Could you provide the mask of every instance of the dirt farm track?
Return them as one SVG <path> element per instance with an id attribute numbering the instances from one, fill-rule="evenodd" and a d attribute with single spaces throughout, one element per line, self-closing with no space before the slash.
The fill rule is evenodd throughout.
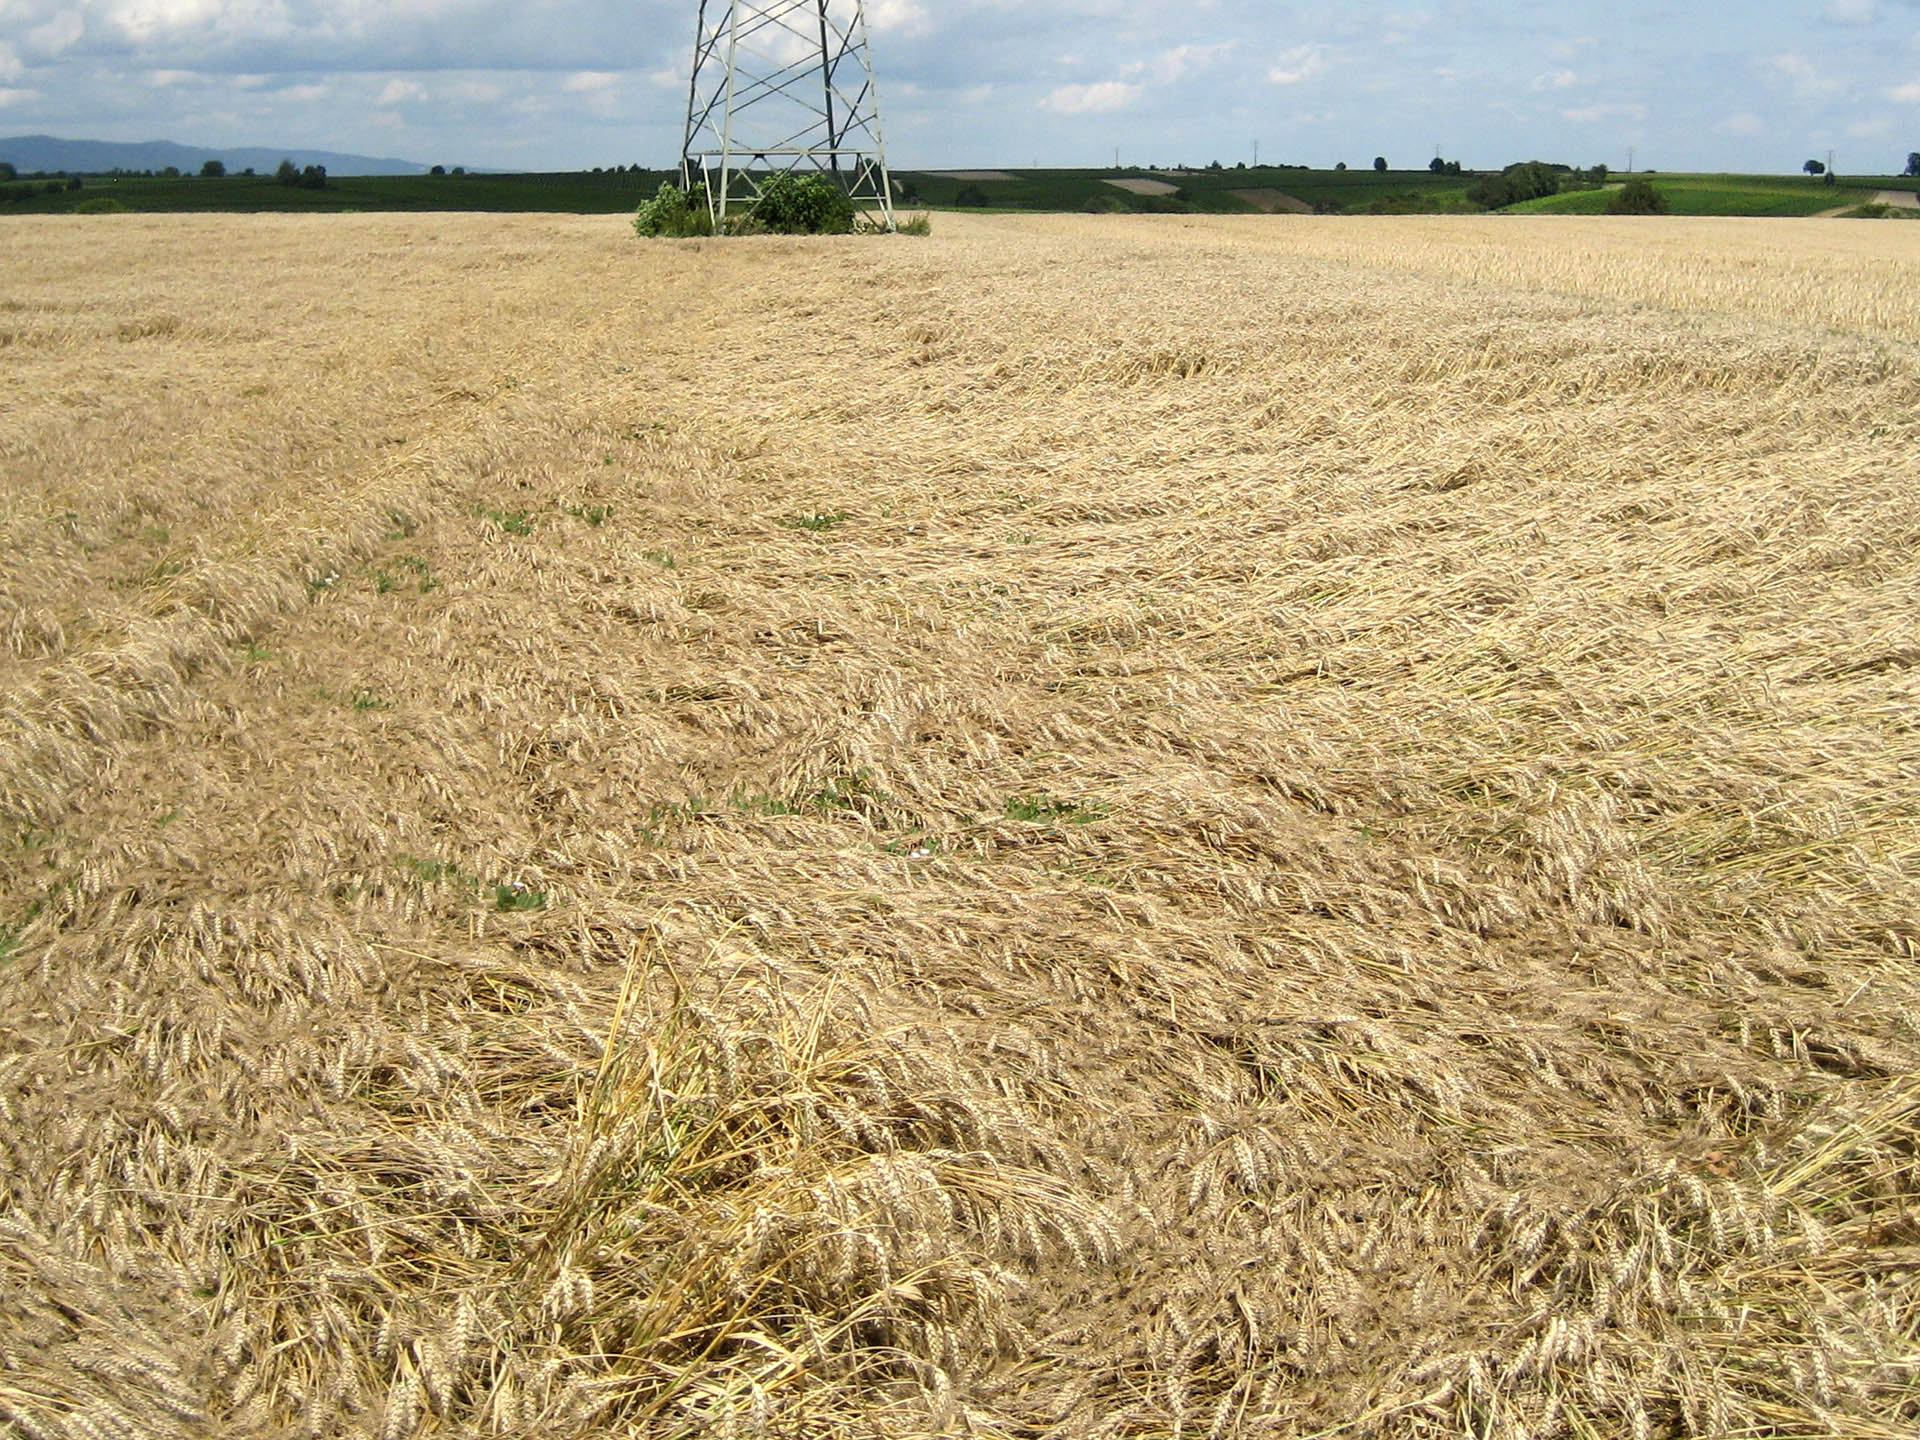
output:
<path id="1" fill-rule="evenodd" d="M 1920 1430 L 1920 231 L 1889 222 L 938 216 L 933 238 L 641 243 L 617 216 L 0 219 L 0 1434 L 40 1440 L 490 1436 L 1477 1437 L 1905 1437 Z"/>

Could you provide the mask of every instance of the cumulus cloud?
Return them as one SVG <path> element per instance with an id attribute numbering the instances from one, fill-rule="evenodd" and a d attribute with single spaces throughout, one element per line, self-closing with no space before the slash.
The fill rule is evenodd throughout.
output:
<path id="1" fill-rule="evenodd" d="M 562 91 L 572 94 L 595 94 L 609 90 L 619 83 L 620 77 L 616 73 L 601 71 L 581 71 L 568 76 L 562 84 Z"/>
<path id="2" fill-rule="evenodd" d="M 1579 76 L 1572 70 L 1565 69 L 1538 75 L 1530 82 L 1530 89 L 1536 92 L 1571 88 L 1579 83 Z"/>
<path id="3" fill-rule="evenodd" d="M 324 83 L 305 83 L 286 87 L 274 92 L 277 97 L 296 103 L 309 103 L 323 99 L 331 93 L 331 87 Z"/>
<path id="4" fill-rule="evenodd" d="M 423 101 L 427 93 L 424 87 L 416 81 L 400 79 L 393 79 L 386 84 L 375 102 L 380 107 L 390 107 L 402 104 Z"/>
<path id="5" fill-rule="evenodd" d="M 86 34 L 86 24 L 81 15 L 71 10 L 56 11 L 46 22 L 27 30 L 27 39 L 35 50 L 48 57 L 57 57 L 73 47 Z"/>
<path id="6" fill-rule="evenodd" d="M 1141 86 L 1120 81 L 1107 81 L 1089 84 L 1071 84 L 1058 87 L 1049 94 L 1043 103 L 1044 108 L 1061 115 L 1105 114 L 1127 109 L 1140 98 Z"/>
<path id="7" fill-rule="evenodd" d="M 10 82 L 19 78 L 25 69 L 13 47 L 0 41 L 0 82 Z"/>
<path id="8" fill-rule="evenodd" d="M 1194 71 L 1206 68 L 1232 51 L 1237 42 L 1229 40 L 1209 45 L 1183 44 L 1162 53 L 1142 66 L 1158 83 L 1169 84 L 1178 82 Z"/>
<path id="9" fill-rule="evenodd" d="M 1625 104 L 1604 104 L 1563 110 L 1561 114 L 1567 121 L 1584 125 L 1595 124 L 1614 119 L 1621 119 L 1638 122 L 1648 119 L 1649 111 L 1645 105 L 1629 103 Z"/>
<path id="10" fill-rule="evenodd" d="M 1808 99 L 1825 95 L 1843 87 L 1844 82 L 1834 79 L 1802 54 L 1790 52 L 1772 56 L 1765 64 L 1775 75 L 1789 83 L 1798 97 Z"/>
<path id="11" fill-rule="evenodd" d="M 898 34 L 904 36 L 915 36 L 926 33 L 931 27 L 932 21 L 924 5 L 918 0 L 866 0 L 865 13 L 870 28 L 874 34 Z"/>
<path id="12" fill-rule="evenodd" d="M 1878 18 L 1877 0 L 1830 0 L 1823 17 L 1830 23 L 1838 25 L 1855 26 L 1871 24 Z"/>
<path id="13" fill-rule="evenodd" d="M 116 30 L 137 43 L 146 42 L 167 31 L 199 26 L 221 18 L 223 7 L 219 0 L 118 0 L 105 6 L 107 20 Z M 243 13 L 233 17 L 244 22 L 255 17 Z M 245 11 L 255 7 L 235 5 L 236 10 Z"/>
<path id="14" fill-rule="evenodd" d="M 1291 48 L 1277 56 L 1267 72 L 1267 80 L 1273 84 L 1287 86 L 1301 83 L 1323 73 L 1327 67 L 1326 49 L 1317 43 Z"/>

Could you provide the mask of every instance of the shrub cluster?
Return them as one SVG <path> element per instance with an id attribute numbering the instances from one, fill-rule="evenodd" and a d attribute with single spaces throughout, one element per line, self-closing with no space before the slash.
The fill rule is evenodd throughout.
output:
<path id="1" fill-rule="evenodd" d="M 81 190 L 83 182 L 77 177 L 34 179 L 8 184 L 0 184 L 0 200 L 12 203 L 23 202 L 39 197 L 54 195 Z"/>
<path id="2" fill-rule="evenodd" d="M 310 165 L 303 168 L 298 167 L 289 159 L 283 159 L 275 173 L 276 182 L 285 186 L 315 189 L 327 188 L 327 173 L 324 166 Z"/>
<path id="3" fill-rule="evenodd" d="M 712 225 L 706 193 L 703 187 L 695 190 L 691 196 L 670 182 L 663 182 L 653 198 L 642 203 L 635 212 L 632 222 L 637 234 L 651 238 L 683 238 L 712 234 Z"/>
<path id="4" fill-rule="evenodd" d="M 1543 162 L 1531 161 L 1509 165 L 1498 175 L 1484 176 L 1468 189 L 1467 198 L 1486 209 L 1500 209 L 1529 200 L 1558 194 L 1561 184 L 1562 169 Z"/>
<path id="5" fill-rule="evenodd" d="M 1620 191 L 1611 198 L 1607 206 L 1607 213 L 1615 215 L 1634 215 L 1667 214 L 1671 208 L 1668 199 L 1645 178 L 1635 177 L 1628 180 Z"/>
<path id="6" fill-rule="evenodd" d="M 844 189 L 822 173 L 799 176 L 783 171 L 770 177 L 761 188 L 760 196 L 750 215 L 771 232 L 786 234 L 848 234 L 854 229 L 855 209 L 851 198 Z"/>
<path id="7" fill-rule="evenodd" d="M 799 176 L 784 171 L 765 180 L 753 209 L 744 217 L 727 222 L 728 233 L 845 234 L 853 231 L 857 214 L 851 197 L 824 173 Z M 706 190 L 697 187 L 691 195 L 670 182 L 663 182 L 655 196 L 641 205 L 632 219 L 636 232 L 644 237 L 681 238 L 714 233 Z"/>

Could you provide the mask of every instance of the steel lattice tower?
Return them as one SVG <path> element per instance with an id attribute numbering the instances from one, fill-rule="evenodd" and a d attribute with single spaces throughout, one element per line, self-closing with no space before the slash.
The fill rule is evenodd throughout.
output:
<path id="1" fill-rule="evenodd" d="M 878 95 L 862 0 L 700 0 L 682 162 L 684 185 L 704 184 L 716 222 L 751 209 L 767 176 L 782 171 L 816 170 L 833 176 L 887 230 L 895 225 Z"/>

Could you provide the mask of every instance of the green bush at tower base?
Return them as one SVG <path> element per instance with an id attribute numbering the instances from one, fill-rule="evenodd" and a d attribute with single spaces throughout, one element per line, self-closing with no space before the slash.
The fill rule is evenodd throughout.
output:
<path id="1" fill-rule="evenodd" d="M 762 187 L 750 217 L 771 232 L 786 234 L 848 234 L 854 229 L 855 209 L 849 194 L 823 173 L 798 176 L 786 171 L 771 176 Z"/>
<path id="2" fill-rule="evenodd" d="M 662 182 L 655 196 L 637 207 L 632 223 L 638 235 L 651 238 L 682 238 L 711 235 L 713 228 L 704 188 L 698 189 L 691 196 L 670 182 Z"/>
<path id="3" fill-rule="evenodd" d="M 821 174 L 798 176 L 786 171 L 770 176 L 762 185 L 752 209 L 744 216 L 729 218 L 723 227 L 728 234 L 848 234 L 855 228 L 856 212 L 851 198 L 836 182 Z M 638 207 L 632 220 L 636 232 L 643 237 L 684 238 L 715 233 L 704 186 L 689 194 L 668 181 L 662 184 L 655 196 Z"/>

